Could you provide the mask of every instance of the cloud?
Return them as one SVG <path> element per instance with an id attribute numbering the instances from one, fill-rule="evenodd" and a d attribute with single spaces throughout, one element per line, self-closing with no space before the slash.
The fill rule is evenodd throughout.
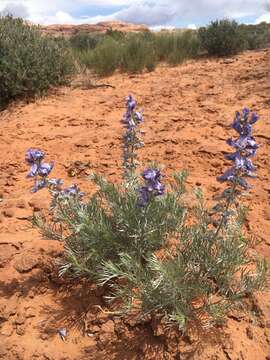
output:
<path id="1" fill-rule="evenodd" d="M 260 19 L 268 19 L 266 4 L 267 0 L 158 0 L 45 0 L 0 0 L 0 12 L 9 11 L 17 16 L 25 17 L 31 21 L 44 24 L 57 23 L 92 23 L 107 20 L 120 20 L 135 23 L 144 23 L 149 26 L 154 27 L 175 26 L 175 24 L 181 24 L 186 27 L 190 24 L 195 25 L 205 24 L 214 19 L 227 17 L 241 20 L 247 18 L 251 21 L 260 21 Z"/>
<path id="2" fill-rule="evenodd" d="M 157 1 L 140 1 L 127 7 L 116 14 L 116 17 L 122 20 L 137 23 L 145 23 L 148 25 L 153 25 L 168 24 L 179 21 L 185 22 L 198 21 L 198 22 L 205 21 L 212 19 L 227 17 L 234 18 L 242 18 L 250 16 L 258 16 L 264 11 L 265 0 L 259 0 L 256 1 L 252 0 L 188 0 L 184 1 L 174 0 L 159 0 Z"/>
<path id="3" fill-rule="evenodd" d="M 27 7 L 22 3 L 7 3 L 4 8 L 0 11 L 0 15 L 2 16 L 11 15 L 14 17 L 19 17 L 26 18 L 29 16 L 29 12 Z"/>
<path id="4" fill-rule="evenodd" d="M 255 24 L 260 24 L 258 23 L 265 22 L 270 23 L 270 13 L 266 13 L 262 15 L 255 20 Z"/>

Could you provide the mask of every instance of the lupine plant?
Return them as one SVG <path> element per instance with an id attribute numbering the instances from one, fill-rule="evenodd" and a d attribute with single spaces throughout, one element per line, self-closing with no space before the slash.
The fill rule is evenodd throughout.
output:
<path id="1" fill-rule="evenodd" d="M 51 221 L 45 221 L 40 218 L 35 223 L 44 235 L 65 241 L 65 260 L 60 269 L 60 275 L 67 274 L 76 277 L 89 277 L 100 284 L 109 286 L 108 300 L 121 302 L 125 311 L 134 306 L 138 307 L 142 314 L 157 313 L 163 316 L 171 324 L 177 324 L 183 330 L 192 322 L 210 326 L 223 319 L 226 313 L 254 291 L 268 286 L 269 267 L 264 259 L 248 256 L 249 243 L 242 233 L 243 218 L 238 200 L 243 190 L 247 191 L 250 187 L 245 178 L 253 175 L 254 166 L 250 158 L 255 156 L 258 146 L 252 136 L 252 126 L 258 120 L 258 116 L 245 108 L 242 113 L 237 112 L 233 125 L 240 137 L 236 140 L 229 139 L 227 143 L 235 149 L 235 153 L 226 155 L 226 159 L 233 161 L 233 166 L 217 179 L 230 185 L 224 190 L 219 203 L 209 210 L 206 205 L 201 191 L 195 190 L 195 205 L 191 207 L 186 205 L 185 196 L 185 180 L 188 173 L 184 171 L 175 175 L 170 185 L 164 185 L 164 179 L 158 166 L 150 166 L 143 171 L 140 178 L 137 172 L 138 158 L 136 150 L 142 146 L 137 127 L 143 120 L 142 114 L 136 111 L 136 103 L 131 95 L 126 100 L 126 112 L 123 119 L 125 128 L 123 162 L 124 172 L 122 182 L 118 185 L 110 182 L 95 173 L 90 178 L 99 188 L 88 200 L 83 200 L 83 195 L 75 185 L 67 190 L 62 190 L 62 180 L 48 178 L 54 164 L 43 164 L 44 154 L 41 150 L 29 150 L 26 158 L 31 167 L 29 176 L 35 178 L 34 192 L 47 186 L 51 194 L 53 214 Z M 55 222 L 60 225 L 56 229 Z"/>

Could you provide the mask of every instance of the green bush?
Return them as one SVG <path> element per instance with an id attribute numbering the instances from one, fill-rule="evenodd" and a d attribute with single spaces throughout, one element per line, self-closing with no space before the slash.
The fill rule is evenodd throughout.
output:
<path id="1" fill-rule="evenodd" d="M 173 51 L 174 47 L 175 38 L 174 34 L 173 34 L 166 32 L 156 33 L 155 39 L 156 49 L 159 62 L 160 61 L 167 61 L 169 57 Z"/>
<path id="2" fill-rule="evenodd" d="M 98 76 L 108 76 L 113 74 L 115 70 L 119 68 L 120 61 L 121 57 L 121 45 L 117 42 L 111 38 L 105 37 L 103 41 L 93 50 L 88 51 L 81 54 L 81 59 L 86 66 L 94 70 Z"/>
<path id="3" fill-rule="evenodd" d="M 27 24 L 21 19 L 14 19 L 9 16 L 0 18 L 0 107 L 4 106 L 10 101 L 19 98 L 23 98 L 42 94 L 52 86 L 59 85 L 65 83 L 73 71 L 73 64 L 71 55 L 68 49 L 64 46 L 63 42 L 57 42 L 41 35 L 37 27 L 31 26 Z"/>
<path id="4" fill-rule="evenodd" d="M 132 73 L 137 73 L 142 72 L 146 67 L 148 71 L 152 71 L 155 69 L 157 62 L 157 58 L 154 43 L 151 38 L 146 38 L 145 36 L 137 35 L 130 35 L 126 40 L 123 45 L 122 55 L 121 62 L 121 67 L 122 71 Z"/>
<path id="5" fill-rule="evenodd" d="M 209 55 L 223 56 L 227 56 L 236 54 L 242 51 L 245 47 L 245 38 L 240 26 L 238 25 L 236 21 L 224 20 L 219 20 L 212 22 L 209 26 L 200 28 L 198 32 L 201 43 L 203 48 L 207 51 Z"/>
<path id="6" fill-rule="evenodd" d="M 72 36 L 69 41 L 70 41 L 71 47 L 77 50 L 84 51 L 91 50 L 89 49 L 94 49 L 103 38 L 104 36 L 100 34 L 94 34 L 96 33 L 91 34 L 84 32 L 78 32 L 78 33 Z"/>
<path id="7" fill-rule="evenodd" d="M 167 61 L 172 65 L 176 65 L 181 63 L 187 59 L 193 58 L 197 56 L 198 56 L 200 49 L 200 43 L 198 39 L 197 33 L 193 31 L 185 31 L 185 32 L 178 34 L 172 35 L 173 37 L 173 45 L 171 51 L 168 55 Z"/>
<path id="8" fill-rule="evenodd" d="M 256 25 L 240 25 L 245 37 L 246 43 L 246 48 L 250 50 L 253 50 L 262 48 L 269 47 L 270 43 L 270 25 L 264 22 L 263 23 Z"/>

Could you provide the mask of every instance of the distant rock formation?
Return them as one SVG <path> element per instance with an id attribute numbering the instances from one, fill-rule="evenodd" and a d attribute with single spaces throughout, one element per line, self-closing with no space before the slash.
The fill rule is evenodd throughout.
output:
<path id="1" fill-rule="evenodd" d="M 108 30 L 116 30 L 124 32 L 146 32 L 150 31 L 148 27 L 144 25 L 139 25 L 127 23 L 119 21 L 110 21 L 106 22 L 100 22 L 96 24 L 92 24 L 70 25 L 66 24 L 60 25 L 58 24 L 45 26 L 41 26 L 40 28 L 43 34 L 55 37 L 59 37 L 64 36 L 62 37 L 68 38 L 80 32 L 93 33 L 104 33 Z"/>

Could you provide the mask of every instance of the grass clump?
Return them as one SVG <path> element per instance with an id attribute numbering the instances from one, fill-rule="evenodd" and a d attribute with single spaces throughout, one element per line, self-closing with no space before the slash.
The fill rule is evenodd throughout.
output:
<path id="1" fill-rule="evenodd" d="M 146 36 L 139 35 L 129 35 L 123 44 L 121 62 L 121 70 L 124 72 L 133 73 L 137 73 L 142 72 L 145 68 L 149 71 L 153 71 L 157 64 L 157 58 L 156 54 L 154 41 L 151 37 L 147 38 Z"/>
<path id="2" fill-rule="evenodd" d="M 8 16 L 0 18 L 0 107 L 4 107 L 12 100 L 20 98 L 24 98 L 42 94 L 52 86 L 63 84 L 68 80 L 73 71 L 73 64 L 71 55 L 68 49 L 61 43 L 45 37 L 41 35 L 37 27 L 28 25 L 21 19 L 15 19 Z"/>
<path id="3" fill-rule="evenodd" d="M 245 37 L 245 46 L 248 50 L 252 50 L 264 48 L 269 47 L 270 43 L 270 25 L 264 22 L 261 23 L 257 25 L 246 25 L 244 24 L 240 25 Z"/>
<path id="4" fill-rule="evenodd" d="M 169 64 L 174 65 L 175 65 L 179 64 L 188 59 L 194 58 L 198 56 L 200 51 L 200 43 L 196 32 L 192 31 L 184 31 L 184 32 L 177 34 L 173 35 L 172 48 L 167 57 Z"/>
<path id="5" fill-rule="evenodd" d="M 242 51 L 245 47 L 245 40 L 243 32 L 242 33 L 241 28 L 236 21 L 231 21 L 226 19 L 224 20 L 219 20 L 211 22 L 210 26 L 200 28 L 198 32 L 199 38 L 203 48 L 207 51 L 209 55 L 220 56 L 225 56 L 234 55 Z"/>

